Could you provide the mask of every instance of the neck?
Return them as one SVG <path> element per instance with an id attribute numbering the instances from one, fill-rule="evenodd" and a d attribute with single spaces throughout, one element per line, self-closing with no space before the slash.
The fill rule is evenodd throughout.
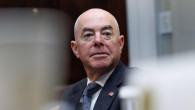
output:
<path id="1" fill-rule="evenodd" d="M 103 75 L 107 73 L 108 72 L 87 72 L 87 77 L 88 75 L 89 80 L 93 82 L 97 80 Z"/>
<path id="2" fill-rule="evenodd" d="M 106 74 L 115 68 L 116 67 L 111 67 L 113 68 L 103 68 L 99 69 L 101 68 L 97 69 L 85 69 L 88 77 L 90 81 L 94 82 L 95 81 L 99 79 L 102 75 Z M 90 70 L 90 71 L 89 72 L 89 70 Z"/>
<path id="3" fill-rule="evenodd" d="M 93 82 L 97 80 L 103 75 L 107 73 L 117 66 L 117 63 L 116 65 L 112 65 L 108 67 L 100 68 L 88 68 L 84 66 L 86 72 L 89 79 L 89 80 Z"/>

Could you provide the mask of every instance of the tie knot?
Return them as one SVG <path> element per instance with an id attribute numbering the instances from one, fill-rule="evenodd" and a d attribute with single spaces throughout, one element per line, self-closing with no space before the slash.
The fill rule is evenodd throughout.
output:
<path id="1" fill-rule="evenodd" d="M 98 91 L 101 87 L 100 85 L 94 82 L 93 83 L 89 83 L 84 91 L 83 95 L 86 95 L 91 97 L 94 93 Z"/>

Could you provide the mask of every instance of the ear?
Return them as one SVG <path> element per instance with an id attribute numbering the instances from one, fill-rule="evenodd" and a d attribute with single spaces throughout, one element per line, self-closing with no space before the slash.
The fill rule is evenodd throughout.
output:
<path id="1" fill-rule="evenodd" d="M 124 45 L 124 36 L 122 35 L 120 36 L 119 37 L 119 43 L 120 47 L 120 51 L 121 53 Z"/>
<path id="2" fill-rule="evenodd" d="M 78 59 L 80 58 L 78 51 L 78 49 L 77 42 L 75 41 L 71 41 L 71 47 L 73 52 Z"/>

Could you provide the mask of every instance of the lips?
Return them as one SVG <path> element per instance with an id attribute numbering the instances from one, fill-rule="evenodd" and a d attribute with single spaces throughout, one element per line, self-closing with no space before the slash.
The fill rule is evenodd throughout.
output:
<path id="1" fill-rule="evenodd" d="M 95 52 L 91 54 L 90 57 L 107 57 L 109 54 L 105 52 Z"/>

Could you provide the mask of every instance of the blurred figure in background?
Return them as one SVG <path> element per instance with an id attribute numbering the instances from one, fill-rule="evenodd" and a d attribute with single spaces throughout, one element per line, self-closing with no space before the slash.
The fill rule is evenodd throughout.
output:
<path id="1" fill-rule="evenodd" d="M 123 106 L 123 110 L 132 110 L 129 105 L 133 104 L 134 109 L 133 110 L 195 110 L 195 105 L 194 107 L 195 99 L 195 71 L 194 67 L 195 63 L 195 51 L 189 51 L 189 52 L 173 54 L 174 55 L 165 56 L 158 59 L 153 58 L 149 59 L 147 59 L 137 62 L 137 64 L 142 71 L 136 72 L 126 77 L 126 81 L 125 83 L 126 85 L 120 88 L 119 97 L 121 98 Z"/>
<path id="2" fill-rule="evenodd" d="M 62 96 L 62 100 L 72 105 L 74 110 L 120 110 L 120 100 L 118 96 L 119 87 L 123 84 L 124 77 L 128 70 L 129 71 L 134 70 L 131 68 L 127 68 L 120 60 L 121 55 L 124 43 L 124 36 L 120 34 L 119 26 L 114 16 L 108 12 L 104 10 L 100 9 L 90 9 L 85 12 L 81 14 L 78 18 L 75 23 L 74 31 L 75 37 L 75 41 L 71 41 L 72 50 L 76 57 L 82 62 L 88 78 L 86 78 L 72 85 L 65 90 Z M 66 108 L 61 107 L 61 110 L 66 110 Z"/>
<path id="3" fill-rule="evenodd" d="M 51 101 L 53 102 L 53 92 L 56 85 L 60 83 L 60 75 L 67 71 L 66 63 L 63 63 L 64 60 L 68 62 L 68 54 L 64 52 L 68 48 L 64 45 L 68 40 L 70 38 L 64 36 L 69 36 L 68 26 L 69 22 L 68 16 L 62 12 L 57 10 L 40 8 L 1 8 L 0 11 L 0 69 L 0 110 L 39 110 L 43 106 Z"/>

